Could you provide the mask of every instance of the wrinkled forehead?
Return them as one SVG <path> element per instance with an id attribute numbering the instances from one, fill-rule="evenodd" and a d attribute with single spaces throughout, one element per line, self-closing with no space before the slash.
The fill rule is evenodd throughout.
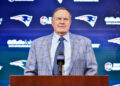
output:
<path id="1" fill-rule="evenodd" d="M 61 17 L 70 18 L 71 16 L 69 12 L 65 10 L 61 9 L 63 10 L 59 10 L 54 13 L 53 17 Z"/>

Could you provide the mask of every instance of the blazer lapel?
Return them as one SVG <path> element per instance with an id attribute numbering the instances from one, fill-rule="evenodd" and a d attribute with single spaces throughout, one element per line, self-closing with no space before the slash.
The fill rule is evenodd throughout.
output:
<path id="1" fill-rule="evenodd" d="M 76 42 L 74 39 L 77 39 L 75 38 L 74 37 L 70 32 L 70 37 L 71 49 L 71 60 L 69 70 L 69 75 L 71 71 L 76 58 L 77 51 L 75 50 Z"/>
<path id="2" fill-rule="evenodd" d="M 46 51 L 48 54 L 47 59 L 49 60 L 46 60 L 48 64 L 47 63 L 48 66 L 48 70 L 49 68 L 51 75 L 52 73 L 52 69 L 51 62 L 51 58 L 50 53 L 52 41 L 53 34 L 49 35 L 49 36 L 47 40 L 47 50 Z"/>

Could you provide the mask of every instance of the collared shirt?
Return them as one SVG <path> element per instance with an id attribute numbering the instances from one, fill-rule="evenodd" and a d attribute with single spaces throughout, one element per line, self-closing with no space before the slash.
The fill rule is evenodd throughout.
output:
<path id="1" fill-rule="evenodd" d="M 63 75 L 69 75 L 68 71 L 69 71 L 70 64 L 71 58 L 71 46 L 70 41 L 69 32 L 67 33 L 63 36 L 65 38 L 64 43 L 64 52 L 65 60 L 65 64 L 63 66 L 63 72 L 62 70 Z M 51 48 L 50 55 L 51 55 L 51 59 L 52 69 L 53 69 L 54 60 L 57 47 L 60 42 L 59 41 L 60 36 L 54 32 L 53 35 Z"/>

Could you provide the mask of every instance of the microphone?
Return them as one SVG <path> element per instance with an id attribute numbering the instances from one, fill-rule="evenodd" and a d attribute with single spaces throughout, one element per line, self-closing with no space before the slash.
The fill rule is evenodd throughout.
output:
<path id="1" fill-rule="evenodd" d="M 59 69 L 58 67 L 59 71 L 59 75 L 62 75 L 62 64 L 63 66 L 65 62 L 64 61 L 64 53 L 60 51 L 58 54 L 57 58 L 57 62 Z"/>

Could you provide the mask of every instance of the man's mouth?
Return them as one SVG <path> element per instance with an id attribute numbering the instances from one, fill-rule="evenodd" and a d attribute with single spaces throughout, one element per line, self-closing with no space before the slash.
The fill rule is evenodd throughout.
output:
<path id="1" fill-rule="evenodd" d="M 64 26 L 57 26 L 60 27 L 66 27 Z"/>

